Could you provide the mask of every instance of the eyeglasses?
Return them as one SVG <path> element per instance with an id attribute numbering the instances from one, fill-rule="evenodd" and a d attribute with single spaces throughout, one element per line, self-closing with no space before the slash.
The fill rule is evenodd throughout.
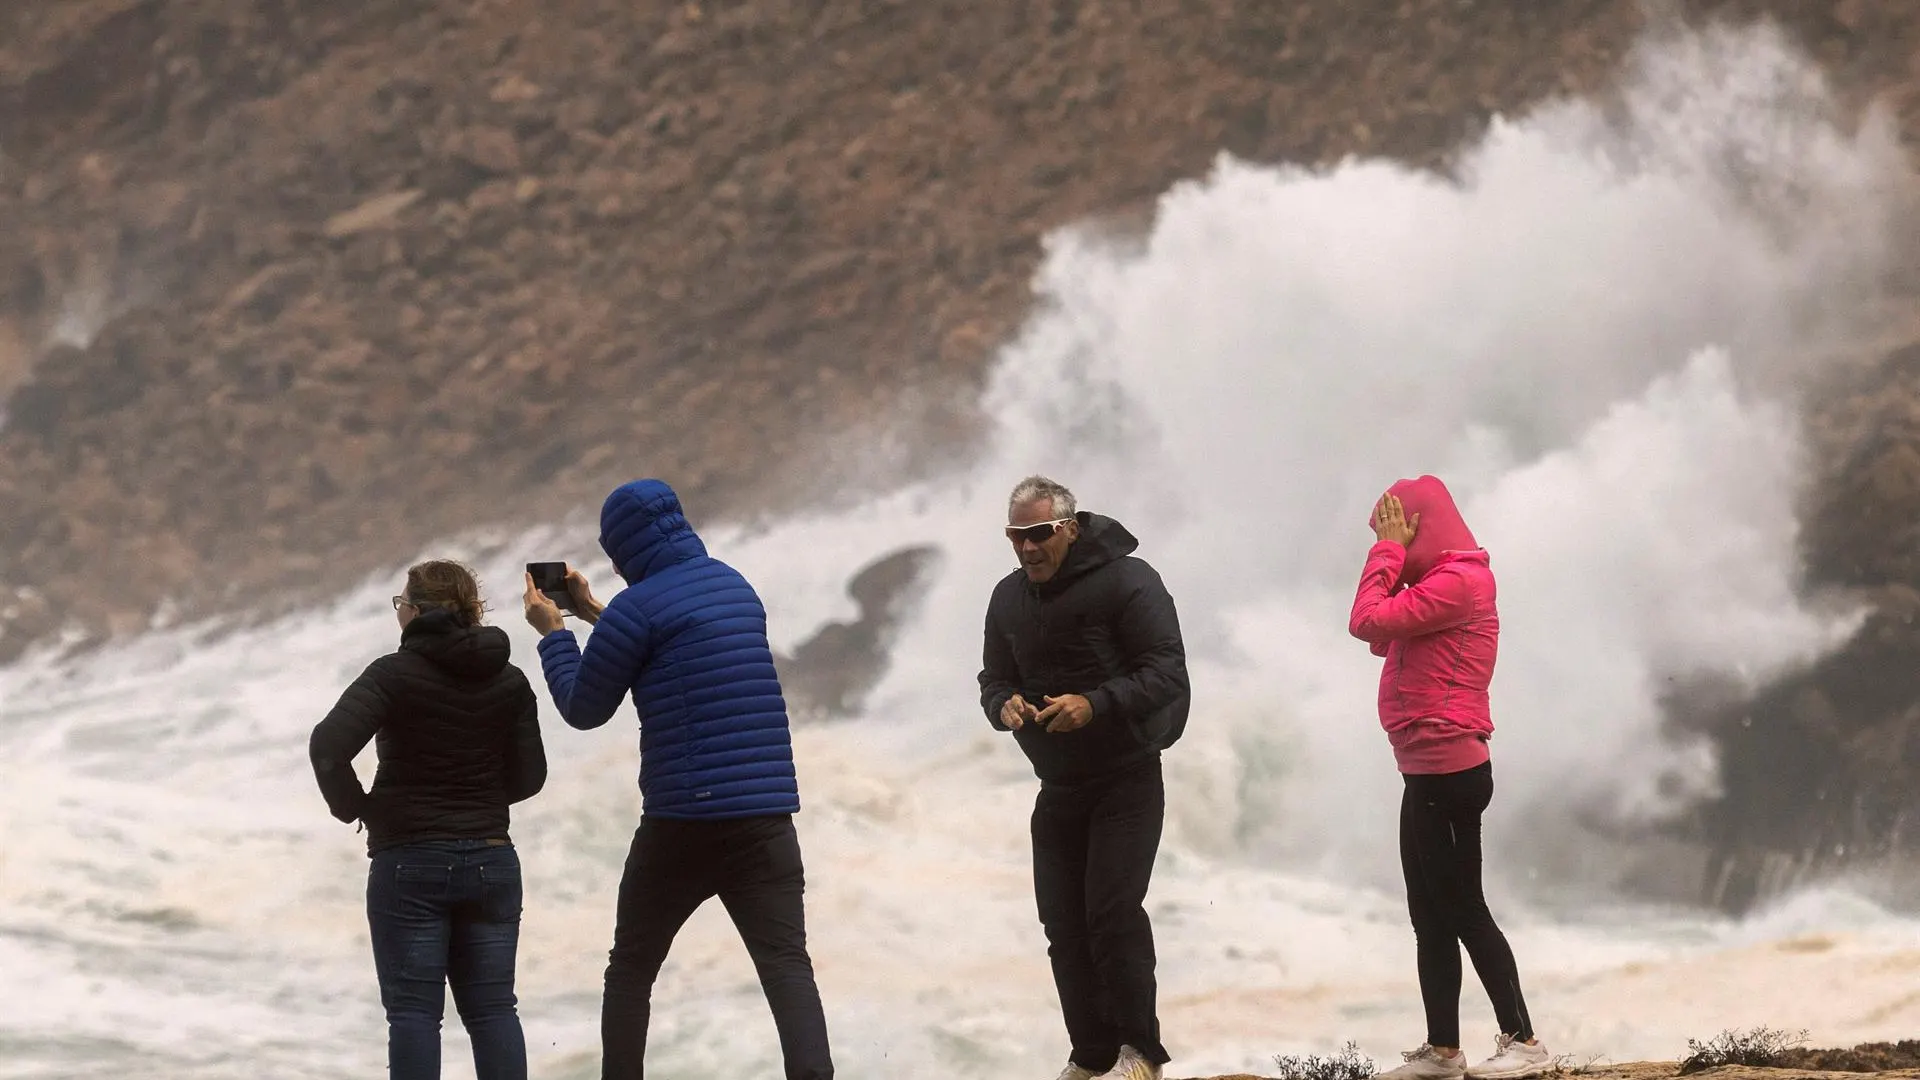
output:
<path id="1" fill-rule="evenodd" d="M 1024 541 L 1040 544 L 1045 543 L 1075 519 L 1069 517 L 1025 526 L 1007 526 L 1004 531 L 1007 538 L 1017 544 Z"/>
<path id="2" fill-rule="evenodd" d="M 392 606 L 396 610 L 403 606 L 415 606 L 403 595 L 396 595 L 391 597 Z"/>

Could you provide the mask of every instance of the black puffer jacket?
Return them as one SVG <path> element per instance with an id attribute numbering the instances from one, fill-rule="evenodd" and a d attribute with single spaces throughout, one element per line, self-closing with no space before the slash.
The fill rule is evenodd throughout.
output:
<path id="1" fill-rule="evenodd" d="M 449 612 L 431 610 L 416 617 L 404 629 L 399 650 L 373 661 L 311 733 L 310 755 L 319 785 L 333 815 L 346 823 L 360 819 L 367 827 L 369 853 L 411 842 L 450 839 L 508 839 L 509 805 L 535 795 L 544 785 L 547 770 L 533 690 L 523 673 L 509 662 L 508 636 L 497 627 L 460 625 Z M 379 764 L 371 794 L 363 790 L 351 761 L 375 736 Z"/>
<path id="2" fill-rule="evenodd" d="M 1052 733 L 1029 723 L 1013 733 L 1042 781 L 1073 782 L 1126 768 L 1171 744 L 1184 730 L 1190 703 L 1189 679 L 1175 606 L 1160 577 L 1148 563 L 1131 556 L 1139 542 L 1115 520 L 1083 511 L 1077 515 L 1082 529 L 1054 578 L 1035 586 L 1019 568 L 996 584 L 986 619 L 980 701 L 991 724 L 1004 731 L 999 713 L 1014 692 L 1039 709 L 1048 695 L 1080 694 L 1092 704 L 1092 721 L 1074 732 Z"/>

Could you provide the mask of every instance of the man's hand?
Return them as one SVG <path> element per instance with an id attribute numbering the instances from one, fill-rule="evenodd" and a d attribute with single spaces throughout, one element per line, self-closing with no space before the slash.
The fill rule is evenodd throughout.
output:
<path id="1" fill-rule="evenodd" d="M 1011 730 L 1017 731 L 1026 723 L 1034 720 L 1038 714 L 1036 709 L 1019 694 L 1015 693 L 1007 700 L 1000 713 L 1001 724 Z"/>
<path id="2" fill-rule="evenodd" d="M 1045 697 L 1047 706 L 1039 712 L 1035 720 L 1051 733 L 1069 732 L 1085 726 L 1093 718 L 1093 708 L 1087 698 L 1081 695 L 1070 694 Z"/>
<path id="3" fill-rule="evenodd" d="M 1402 502 L 1391 493 L 1387 493 L 1377 502 L 1370 523 L 1378 541 L 1399 543 L 1403 547 L 1410 544 L 1416 533 L 1419 521 L 1418 512 L 1410 520 L 1405 516 Z"/>
<path id="4" fill-rule="evenodd" d="M 566 578 L 566 585 L 575 613 L 584 621 L 590 625 L 596 624 L 605 606 L 593 597 L 586 576 L 580 571 L 569 566 Z"/>
<path id="5" fill-rule="evenodd" d="M 560 608 L 536 587 L 531 574 L 527 572 L 525 579 L 524 607 L 526 620 L 542 636 L 564 628 L 564 616 Z"/>

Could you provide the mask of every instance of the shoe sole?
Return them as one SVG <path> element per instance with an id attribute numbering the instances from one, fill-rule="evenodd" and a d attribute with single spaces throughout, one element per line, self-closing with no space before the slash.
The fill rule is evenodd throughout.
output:
<path id="1" fill-rule="evenodd" d="M 1545 1074 L 1552 1071 L 1555 1065 L 1550 1061 L 1526 1065 L 1520 1068 L 1493 1072 L 1471 1072 L 1467 1074 L 1468 1080 L 1520 1080 Z"/>

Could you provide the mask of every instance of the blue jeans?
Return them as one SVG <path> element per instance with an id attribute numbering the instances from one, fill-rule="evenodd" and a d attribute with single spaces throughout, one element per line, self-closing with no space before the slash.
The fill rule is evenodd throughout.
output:
<path id="1" fill-rule="evenodd" d="M 389 1027 L 388 1050 L 390 1080 L 437 1080 L 440 1074 L 440 1030 L 448 983 L 472 1045 L 478 1080 L 527 1080 L 526 1050 L 513 987 L 522 898 L 521 867 L 513 846 L 484 840 L 419 842 L 377 852 L 372 857 L 366 904 L 376 968 Z"/>

